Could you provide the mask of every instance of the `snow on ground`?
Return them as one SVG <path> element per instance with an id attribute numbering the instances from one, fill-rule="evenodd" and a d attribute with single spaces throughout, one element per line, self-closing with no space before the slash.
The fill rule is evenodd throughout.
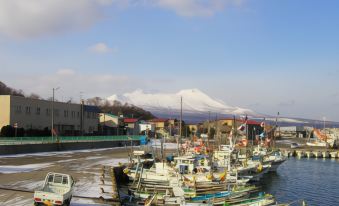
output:
<path id="1" fill-rule="evenodd" d="M 78 159 L 65 159 L 67 160 L 63 160 L 55 161 L 58 163 L 62 163 L 75 161 Z"/>
<path id="2" fill-rule="evenodd" d="M 0 203 L 1 205 L 20 206 L 24 206 L 33 205 L 33 196 L 30 198 L 24 197 L 17 194 L 14 194 L 14 195 L 7 198 L 6 199 L 5 201 L 1 202 Z M 71 203 L 70 206 L 108 206 L 104 204 L 95 203 L 93 200 L 77 198 L 73 198 Z M 0 198 L 2 197 L 0 194 Z"/>
<path id="3" fill-rule="evenodd" d="M 17 173 L 29 172 L 37 170 L 48 167 L 53 164 L 49 163 L 42 163 L 40 164 L 35 164 L 17 165 L 4 165 L 0 166 L 0 173 L 6 174 Z"/>
<path id="4" fill-rule="evenodd" d="M 70 206 L 107 206 L 107 205 L 95 203 L 91 200 L 79 199 L 74 198 L 74 202 L 73 199 Z"/>
<path id="5" fill-rule="evenodd" d="M 31 181 L 27 180 L 25 181 L 20 181 L 10 185 L 10 188 L 23 188 L 28 190 L 31 191 L 38 190 L 36 189 L 42 188 L 43 184 L 44 184 L 44 180 L 38 181 Z"/>
<path id="6" fill-rule="evenodd" d="M 122 164 L 130 162 L 128 160 L 128 158 L 115 158 L 113 159 L 109 159 L 100 161 L 95 164 L 101 165 L 114 167 L 115 166 L 119 166 L 119 164 Z"/>
<path id="7" fill-rule="evenodd" d="M 76 182 L 74 190 L 74 195 L 78 196 L 89 197 L 99 197 L 101 196 L 99 183 L 100 183 L 99 173 L 96 175 L 95 175 L 93 179 L 89 180 L 90 179 L 81 179 L 77 182 Z"/>
<path id="8" fill-rule="evenodd" d="M 93 157 L 88 157 L 84 159 L 86 160 L 93 160 L 103 158 L 100 156 L 95 156 Z"/>
<path id="9" fill-rule="evenodd" d="M 11 196 L 13 197 L 7 198 L 7 200 L 3 202 L 0 202 L 2 206 L 3 205 L 24 206 L 33 205 L 33 196 L 32 199 L 28 199 L 24 197 L 16 195 Z"/>
<path id="10" fill-rule="evenodd" d="M 11 158 L 22 157 L 41 156 L 45 157 L 50 156 L 57 156 L 70 154 L 79 153 L 85 153 L 101 151 L 119 149 L 126 148 L 126 147 L 113 147 L 111 148 L 91 149 L 77 150 L 64 151 L 50 152 L 29 153 L 22 154 L 4 155 L 0 155 L 0 158 Z M 129 146 L 127 146 L 128 149 Z"/>

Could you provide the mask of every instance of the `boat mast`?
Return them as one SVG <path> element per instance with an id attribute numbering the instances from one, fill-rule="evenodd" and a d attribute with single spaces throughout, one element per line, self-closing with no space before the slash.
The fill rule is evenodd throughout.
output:
<path id="1" fill-rule="evenodd" d="M 279 114 L 280 114 L 278 111 L 276 118 L 276 123 L 275 121 L 276 125 L 275 126 L 275 130 L 273 131 L 276 131 L 278 127 L 278 122 Z M 275 149 L 276 141 L 276 134 L 275 136 L 276 132 L 274 132 L 273 136 L 273 140 L 272 144 Z M 279 137 L 280 135 L 280 127 L 279 129 Z"/>

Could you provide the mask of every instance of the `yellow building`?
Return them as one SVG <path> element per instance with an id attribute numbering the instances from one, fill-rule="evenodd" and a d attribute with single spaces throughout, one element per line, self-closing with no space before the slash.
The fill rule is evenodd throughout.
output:
<path id="1" fill-rule="evenodd" d="M 194 133 L 198 132 L 198 125 L 196 124 L 187 124 L 186 126 L 188 127 L 190 132 L 192 133 L 190 134 L 196 134 Z"/>
<path id="2" fill-rule="evenodd" d="M 10 125 L 14 126 L 16 123 L 18 128 L 31 129 L 37 129 L 42 130 L 46 128 L 51 129 L 52 121 L 52 101 L 27 98 L 23 97 L 7 95 L 0 95 L 0 129 L 4 126 Z M 99 111 L 98 107 L 85 105 L 59 102 L 54 102 L 54 127 L 58 135 L 69 134 L 77 134 L 81 133 L 81 129 L 85 133 L 93 133 L 98 131 L 99 117 L 98 115 Z"/>
<path id="3" fill-rule="evenodd" d="M 167 129 L 168 124 L 167 119 L 153 119 L 148 122 L 155 124 L 155 130 L 158 131 L 164 131 L 165 129 L 166 127 Z"/>

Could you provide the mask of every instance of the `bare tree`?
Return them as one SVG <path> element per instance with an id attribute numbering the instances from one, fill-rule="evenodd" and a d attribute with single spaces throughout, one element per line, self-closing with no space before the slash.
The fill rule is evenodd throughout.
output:
<path id="1" fill-rule="evenodd" d="M 42 99 L 38 94 L 32 93 L 28 96 L 28 98 L 35 99 Z"/>

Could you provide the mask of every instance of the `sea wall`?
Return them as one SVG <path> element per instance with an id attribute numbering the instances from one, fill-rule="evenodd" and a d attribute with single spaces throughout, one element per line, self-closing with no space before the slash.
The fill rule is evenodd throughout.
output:
<path id="1" fill-rule="evenodd" d="M 76 150 L 89 149 L 109 148 L 118 147 L 130 146 L 132 141 L 96 141 L 94 142 L 71 142 L 57 143 L 35 144 L 31 144 L 9 145 L 0 145 L 0 155 L 18 154 L 29 153 L 45 152 L 60 151 Z M 140 141 L 138 140 L 133 140 L 133 145 L 140 145 Z"/>

